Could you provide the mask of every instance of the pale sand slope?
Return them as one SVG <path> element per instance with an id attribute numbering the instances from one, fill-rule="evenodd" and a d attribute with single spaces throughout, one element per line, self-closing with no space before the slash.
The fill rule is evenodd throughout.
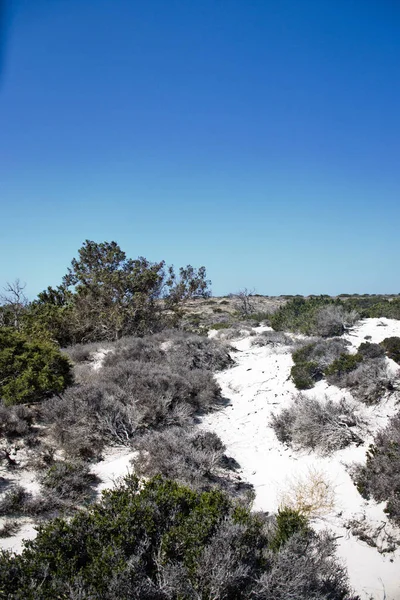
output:
<path id="1" fill-rule="evenodd" d="M 394 397 L 383 401 L 379 406 L 367 407 L 359 403 L 361 413 L 365 416 L 368 424 L 367 431 L 363 432 L 364 445 L 360 447 L 351 446 L 328 457 L 319 456 L 315 453 L 297 452 L 287 448 L 278 441 L 270 425 L 271 415 L 289 404 L 292 397 L 297 391 L 289 378 L 292 361 L 290 353 L 286 350 L 271 350 L 265 347 L 251 347 L 251 336 L 232 343 L 239 350 L 232 355 L 238 365 L 217 375 L 224 396 L 230 400 L 230 404 L 220 411 L 205 416 L 202 420 L 202 427 L 215 431 L 226 445 L 228 455 L 233 456 L 241 466 L 241 477 L 254 485 L 256 493 L 254 508 L 275 513 L 278 508 L 282 491 L 290 490 L 294 480 L 304 479 L 313 468 L 324 472 L 333 485 L 336 497 L 335 508 L 328 516 L 314 520 L 315 528 L 329 527 L 338 537 L 338 553 L 347 565 L 351 584 L 362 599 L 400 600 L 400 551 L 384 554 L 353 537 L 343 525 L 352 517 L 365 518 L 373 529 L 384 525 L 378 545 L 385 547 L 385 532 L 391 532 L 400 540 L 400 531 L 392 528 L 387 522 L 383 503 L 379 505 L 372 501 L 366 502 L 359 494 L 346 470 L 345 463 L 364 462 L 366 449 L 372 441 L 374 432 L 387 423 L 389 417 L 397 412 Z M 386 319 L 366 319 L 345 336 L 357 347 L 367 336 L 371 336 L 371 342 L 379 342 L 390 336 L 400 336 L 400 322 Z M 309 396 L 339 398 L 350 395 L 324 382 L 319 382 L 313 389 L 306 392 Z M 394 362 L 387 359 L 391 369 L 398 369 Z M 264 327 L 255 330 L 260 331 L 268 329 Z"/>

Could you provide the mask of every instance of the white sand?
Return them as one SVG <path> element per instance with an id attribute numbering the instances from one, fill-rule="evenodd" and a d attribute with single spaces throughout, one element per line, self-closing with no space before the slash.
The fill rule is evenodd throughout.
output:
<path id="1" fill-rule="evenodd" d="M 372 501 L 367 502 L 362 498 L 353 484 L 345 465 L 355 462 L 364 462 L 366 449 L 372 441 L 374 431 L 387 423 L 388 418 L 396 412 L 394 397 L 374 407 L 360 407 L 368 420 L 368 433 L 364 436 L 365 444 L 361 447 L 352 446 L 325 458 L 314 453 L 297 452 L 287 448 L 278 441 L 270 425 L 271 415 L 290 403 L 292 395 L 298 393 L 289 377 L 292 361 L 290 353 L 251 346 L 251 337 L 232 342 L 239 351 L 232 355 L 238 365 L 217 375 L 224 397 L 230 400 L 230 405 L 220 411 L 204 416 L 201 426 L 216 432 L 227 446 L 227 454 L 235 458 L 241 466 L 240 475 L 254 485 L 256 493 L 254 508 L 274 513 L 279 506 L 282 494 L 293 489 L 293 482 L 306 479 L 312 469 L 322 472 L 332 484 L 336 499 L 334 509 L 322 519 L 315 519 L 315 528 L 329 527 L 338 535 L 338 553 L 347 565 L 351 584 L 362 599 L 400 600 L 400 550 L 382 555 L 378 550 L 355 538 L 343 525 L 351 518 L 365 519 L 369 529 L 382 528 L 380 546 L 385 547 L 387 537 L 384 533 L 392 533 L 400 542 L 400 532 L 390 525 L 383 510 L 384 504 L 379 505 Z M 379 342 L 390 336 L 400 336 L 400 322 L 386 319 L 369 319 L 362 322 L 345 336 L 357 347 L 367 336 L 371 336 L 371 342 Z M 320 381 L 313 389 L 306 392 L 310 396 L 340 398 L 346 395 L 341 390 Z"/>

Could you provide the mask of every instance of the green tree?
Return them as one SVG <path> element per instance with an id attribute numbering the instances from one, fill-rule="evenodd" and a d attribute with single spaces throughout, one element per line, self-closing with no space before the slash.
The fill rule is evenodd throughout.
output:
<path id="1" fill-rule="evenodd" d="M 40 401 L 51 395 L 61 393 L 66 387 L 72 383 L 72 374 L 70 362 L 67 357 L 60 352 L 56 346 L 48 341 L 32 340 L 12 329 L 3 327 L 0 331 L 0 397 L 5 405 L 9 405 Z"/>
<path id="2" fill-rule="evenodd" d="M 73 290 L 72 321 L 76 336 L 80 341 L 113 340 L 132 333 L 141 334 L 147 331 L 153 331 L 159 326 L 160 316 L 160 306 L 156 304 L 165 287 L 172 283 L 172 269 L 166 269 L 164 261 L 153 263 L 142 257 L 135 260 L 128 259 L 116 242 L 97 243 L 87 239 L 79 251 L 79 259 L 73 259 L 67 275 L 63 279 L 63 287 L 67 290 Z"/>

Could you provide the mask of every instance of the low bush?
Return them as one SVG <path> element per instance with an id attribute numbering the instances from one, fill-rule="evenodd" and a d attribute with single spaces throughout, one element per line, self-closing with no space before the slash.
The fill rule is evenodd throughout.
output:
<path id="1" fill-rule="evenodd" d="M 341 336 L 348 328 L 353 326 L 359 317 L 357 311 L 347 311 L 342 305 L 330 305 L 321 308 L 316 311 L 312 327 L 314 335 L 318 335 L 325 337 Z"/>
<path id="2" fill-rule="evenodd" d="M 328 454 L 345 447 L 354 442 L 358 444 L 363 442 L 356 432 L 361 422 L 352 406 L 342 399 L 338 404 L 328 399 L 322 401 L 299 394 L 288 408 L 282 410 L 279 414 L 272 417 L 272 426 L 279 441 L 299 449 L 319 450 L 322 454 Z"/>
<path id="3" fill-rule="evenodd" d="M 49 498 L 45 498 L 41 496 L 35 496 L 33 495 L 20 485 L 15 485 L 14 487 L 6 491 L 2 496 L 0 500 L 0 516 L 38 516 L 58 508 L 57 503 Z"/>
<path id="4" fill-rule="evenodd" d="M 217 322 L 210 325 L 210 330 L 215 330 L 217 331 L 225 329 L 229 329 L 231 326 L 231 324 L 227 322 Z"/>
<path id="5" fill-rule="evenodd" d="M 336 339 L 325 340 L 323 339 L 318 339 L 310 343 L 303 344 L 292 352 L 292 357 L 295 364 L 291 370 L 291 377 L 297 389 L 301 390 L 313 388 L 315 383 L 323 378 L 325 372 L 328 366 L 340 356 L 346 349 L 347 344 L 344 340 Z"/>
<path id="6" fill-rule="evenodd" d="M 141 485 L 137 477 L 130 477 L 119 487 L 103 494 L 102 502 L 68 521 L 57 519 L 40 529 L 35 540 L 26 542 L 22 555 L 14 556 L 7 553 L 0 554 L 0 591 L 7 599 L 48 600 L 58 598 L 101 598 L 105 600 L 169 600 L 207 598 L 244 600 L 251 597 L 257 600 L 282 600 L 294 597 L 298 600 L 351 600 L 351 594 L 345 572 L 336 559 L 333 536 L 314 533 L 292 514 L 280 514 L 275 522 L 264 515 L 251 513 L 247 505 L 235 503 L 219 490 L 199 493 L 162 478 L 155 478 Z"/>
<path id="7" fill-rule="evenodd" d="M 93 498 L 94 490 L 94 485 L 99 482 L 97 476 L 90 472 L 89 464 L 81 462 L 55 461 L 43 475 L 41 482 L 45 492 L 55 496 L 61 500 L 77 503 L 87 502 Z"/>
<path id="8" fill-rule="evenodd" d="M 69 357 L 73 363 L 77 364 L 88 361 L 92 360 L 94 355 L 101 349 L 112 347 L 112 345 L 108 342 L 94 342 L 85 344 L 81 343 L 70 346 L 64 349 L 64 351 Z"/>
<path id="9" fill-rule="evenodd" d="M 391 519 L 400 527 L 400 414 L 391 419 L 388 425 L 376 435 L 373 445 L 369 447 L 365 465 L 355 465 L 352 470 L 352 476 L 361 495 L 367 499 L 372 498 L 378 502 L 387 502 L 386 511 Z"/>
<path id="10" fill-rule="evenodd" d="M 390 337 L 384 339 L 381 344 L 385 351 L 387 356 L 393 360 L 398 364 L 400 364 L 400 337 Z"/>
<path id="11" fill-rule="evenodd" d="M 15 520 L 6 520 L 0 528 L 0 538 L 5 538 L 13 536 L 19 531 L 22 525 L 21 523 Z"/>
<path id="12" fill-rule="evenodd" d="M 365 359 L 354 369 L 347 372 L 332 374 L 327 377 L 328 381 L 341 388 L 349 388 L 353 397 L 367 404 L 374 404 L 381 400 L 386 393 L 394 390 L 393 377 L 389 371 L 385 358 L 376 358 L 374 359 Z"/>
<path id="13" fill-rule="evenodd" d="M 52 343 L 45 341 L 31 341 L 15 330 L 2 327 L 0 331 L 0 397 L 5 405 L 10 405 L 34 402 L 38 402 L 52 395 L 61 393 L 67 386 L 72 384 L 72 374 L 70 362 Z"/>
<path id="14" fill-rule="evenodd" d="M 291 377 L 296 388 L 300 390 L 310 389 L 314 387 L 315 383 L 323 378 L 323 374 L 317 363 L 310 361 L 295 364 L 291 369 Z"/>
<path id="15" fill-rule="evenodd" d="M 358 355 L 362 356 L 363 359 L 368 358 L 372 359 L 379 358 L 384 356 L 385 352 L 381 345 L 367 342 L 362 342 L 358 348 L 357 353 Z"/>
<path id="16" fill-rule="evenodd" d="M 294 476 L 288 483 L 287 489 L 282 491 L 280 495 L 281 505 L 293 511 L 304 518 L 308 519 L 324 517 L 332 513 L 335 507 L 335 491 L 332 481 L 320 470 L 309 468 L 307 473 Z"/>
<path id="17" fill-rule="evenodd" d="M 263 331 L 255 337 L 252 341 L 252 345 L 261 346 L 269 346 L 272 348 L 279 346 L 289 346 L 293 345 L 293 340 L 287 335 L 282 332 L 278 331 Z"/>
<path id="18" fill-rule="evenodd" d="M 99 454 L 104 443 L 109 442 L 129 445 L 134 437 L 150 428 L 157 428 L 173 425 L 183 426 L 193 421 L 195 413 L 208 410 L 220 401 L 220 389 L 209 369 L 228 360 L 224 351 L 214 353 L 214 345 L 199 337 L 182 335 L 171 344 L 171 340 L 153 339 L 148 343 L 144 340 L 132 340 L 106 355 L 102 368 L 95 372 L 88 383 L 73 387 L 66 391 L 62 398 L 49 400 L 43 407 L 43 414 L 46 421 L 52 425 L 54 437 L 70 455 L 87 459 Z M 165 345 L 164 351 L 159 345 Z"/>
<path id="19" fill-rule="evenodd" d="M 337 300 L 324 296 L 318 297 L 311 297 L 307 299 L 295 297 L 282 306 L 274 313 L 270 317 L 270 323 L 273 329 L 280 331 L 289 331 L 311 335 L 319 335 L 323 337 L 330 337 L 344 334 L 345 329 L 353 325 L 358 318 L 358 314 L 350 307 L 348 308 L 341 300 Z"/>
<path id="20" fill-rule="evenodd" d="M 32 410 L 23 405 L 11 406 L 5 406 L 0 404 L 0 438 L 4 437 L 8 439 L 26 436 L 31 430 L 33 418 Z"/>
<path id="21" fill-rule="evenodd" d="M 344 376 L 353 371 L 358 367 L 363 358 L 360 354 L 353 354 L 342 353 L 325 371 L 328 382 L 332 384 L 337 385 Z"/>
<path id="22" fill-rule="evenodd" d="M 238 491 L 237 483 L 229 478 L 229 471 L 233 466 L 237 467 L 237 462 L 225 456 L 225 447 L 219 437 L 212 432 L 185 429 L 177 427 L 171 427 L 163 431 L 147 433 L 134 443 L 138 454 L 132 461 L 135 473 L 140 476 L 151 477 L 158 475 L 171 478 L 178 482 L 192 487 L 198 490 L 205 490 L 218 486 L 226 489 L 233 493 Z"/>

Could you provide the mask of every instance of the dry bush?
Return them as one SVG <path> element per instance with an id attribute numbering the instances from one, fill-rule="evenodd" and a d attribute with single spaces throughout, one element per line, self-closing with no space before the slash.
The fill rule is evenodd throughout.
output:
<path id="1" fill-rule="evenodd" d="M 264 331 L 257 335 L 252 341 L 252 345 L 261 346 L 269 346 L 272 348 L 279 346 L 293 346 L 293 341 L 289 336 L 282 332 L 278 331 Z"/>
<path id="2" fill-rule="evenodd" d="M 340 339 L 325 339 L 317 338 L 309 342 L 308 340 L 306 343 L 302 342 L 295 349 L 293 353 L 293 359 L 295 363 L 308 362 L 313 362 L 317 364 L 319 369 L 323 371 L 335 360 L 340 357 L 340 355 L 346 352 L 349 344 L 346 340 Z"/>
<path id="3" fill-rule="evenodd" d="M 24 405 L 9 406 L 8 408 L 0 403 L 0 438 L 7 438 L 22 437 L 28 435 L 31 431 L 34 415 L 33 411 L 28 407 Z"/>
<path id="4" fill-rule="evenodd" d="M 277 415 L 273 415 L 271 424 L 279 440 L 295 448 L 317 450 L 324 454 L 328 454 L 354 443 L 361 444 L 362 440 L 353 429 L 361 425 L 361 421 L 355 412 L 355 408 L 343 399 L 338 404 L 327 398 L 322 401 L 299 394 L 288 408 L 284 409 Z"/>
<path id="5" fill-rule="evenodd" d="M 196 431 L 175 427 L 171 427 L 163 431 L 157 432 L 150 432 L 142 437 L 135 443 L 135 447 L 138 451 L 138 456 L 132 460 L 135 473 L 141 476 L 151 477 L 158 474 L 171 478 L 181 483 L 190 485 L 198 490 L 210 488 L 210 484 L 216 484 L 220 479 L 217 474 L 227 465 L 224 455 L 225 447 L 220 439 L 214 432 Z"/>
<path id="6" fill-rule="evenodd" d="M 354 310 L 346 311 L 343 306 L 329 305 L 322 308 L 317 311 L 314 318 L 313 333 L 324 337 L 341 336 L 347 328 L 353 326 L 359 317 L 358 313 Z"/>
<path id="7" fill-rule="evenodd" d="M 386 393 L 394 390 L 394 379 L 388 368 L 385 358 L 375 358 L 373 359 L 366 359 L 361 362 L 357 368 L 334 379 L 334 384 L 341 388 L 349 388 L 354 398 L 367 404 L 374 404 L 380 401 Z"/>
<path id="8" fill-rule="evenodd" d="M 54 437 L 69 454 L 86 458 L 96 456 L 105 442 L 115 442 L 129 445 L 133 437 L 147 428 L 156 428 L 172 425 L 185 425 L 192 421 L 196 412 L 208 410 L 220 401 L 220 389 L 210 371 L 197 368 L 190 369 L 184 366 L 167 362 L 160 364 L 151 362 L 122 360 L 116 361 L 113 356 L 112 364 L 106 363 L 95 375 L 88 384 L 73 387 L 66 391 L 62 398 L 55 398 L 43 405 L 43 414 L 48 423 L 52 424 Z"/>
<path id="9" fill-rule="evenodd" d="M 80 343 L 68 347 L 62 350 L 67 354 L 74 364 L 85 362 L 93 360 L 93 356 L 101 349 L 104 349 L 112 347 L 112 344 L 104 341 L 105 342 L 95 342 L 84 344 Z"/>
<path id="10" fill-rule="evenodd" d="M 99 481 L 98 477 L 90 471 L 89 465 L 81 461 L 72 462 L 68 461 L 55 461 L 42 476 L 41 481 L 45 495 L 53 496 L 62 501 L 77 503 L 81 503 L 89 500 L 93 497 L 94 491 L 94 487 Z"/>
<path id="11" fill-rule="evenodd" d="M 23 524 L 16 520 L 7 519 L 0 528 L 0 538 L 5 538 L 13 536 L 19 531 L 22 525 Z"/>
<path id="12" fill-rule="evenodd" d="M 387 512 L 396 524 L 400 526 L 400 413 L 389 421 L 389 425 L 378 433 L 368 451 L 365 465 L 355 465 L 352 469 L 351 473 L 357 487 L 362 496 L 368 499 L 372 497 L 378 502 L 387 502 Z"/>
<path id="13" fill-rule="evenodd" d="M 298 535 L 293 535 L 278 554 L 275 554 L 271 562 L 271 569 L 262 574 L 257 582 L 251 598 L 257 600 L 360 600 L 350 591 L 346 567 L 335 557 L 336 543 L 334 536 L 326 531 L 319 534 L 310 533 L 309 537 Z"/>
<path id="14" fill-rule="evenodd" d="M 314 518 L 326 516 L 334 510 L 335 506 L 335 493 L 333 484 L 323 472 L 310 467 L 307 473 L 302 475 L 294 476 L 287 482 L 287 489 L 282 491 L 279 498 L 281 507 L 286 507 L 296 511 L 307 518 Z"/>

